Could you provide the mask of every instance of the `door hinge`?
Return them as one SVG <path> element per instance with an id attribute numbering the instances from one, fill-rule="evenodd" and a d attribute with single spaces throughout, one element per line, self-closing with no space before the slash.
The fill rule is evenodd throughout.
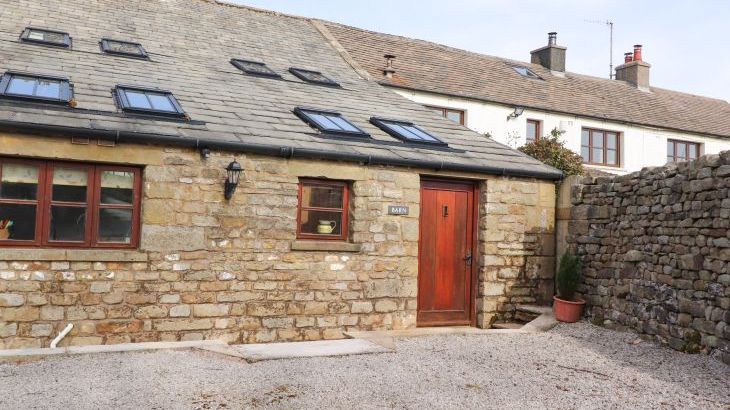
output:
<path id="1" fill-rule="evenodd" d="M 470 249 L 467 253 L 467 254 L 464 259 L 466 261 L 467 265 L 471 265 L 473 259 L 471 250 Z"/>

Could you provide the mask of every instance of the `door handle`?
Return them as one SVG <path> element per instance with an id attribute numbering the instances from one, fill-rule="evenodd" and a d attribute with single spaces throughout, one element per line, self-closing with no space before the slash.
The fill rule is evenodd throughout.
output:
<path id="1" fill-rule="evenodd" d="M 469 250 L 467 254 L 464 258 L 464 261 L 465 259 L 467 265 L 471 265 L 472 263 L 472 259 L 473 259 L 471 250 Z"/>

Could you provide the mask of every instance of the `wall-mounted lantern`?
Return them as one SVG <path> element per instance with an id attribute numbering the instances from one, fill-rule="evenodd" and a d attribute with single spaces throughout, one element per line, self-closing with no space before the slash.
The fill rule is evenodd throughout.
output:
<path id="1" fill-rule="evenodd" d="M 226 200 L 230 200 L 234 193 L 238 184 L 240 176 L 242 172 L 242 167 L 238 162 L 234 160 L 226 167 L 227 175 L 224 188 L 224 196 Z"/>
<path id="2" fill-rule="evenodd" d="M 521 115 L 522 115 L 524 111 L 524 107 L 519 106 L 515 106 L 514 109 L 513 113 L 510 113 L 507 118 L 508 120 L 511 119 L 515 119 Z"/>

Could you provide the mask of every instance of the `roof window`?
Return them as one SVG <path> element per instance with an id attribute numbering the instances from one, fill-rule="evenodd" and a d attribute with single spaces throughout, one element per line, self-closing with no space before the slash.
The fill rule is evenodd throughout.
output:
<path id="1" fill-rule="evenodd" d="M 171 92 L 162 90 L 130 86 L 117 86 L 114 93 L 119 106 L 124 111 L 148 114 L 168 116 L 183 117 L 185 113 Z"/>
<path id="2" fill-rule="evenodd" d="M 268 67 L 267 67 L 265 63 L 239 59 L 232 59 L 231 62 L 233 65 L 245 73 L 250 75 L 267 77 L 276 78 L 280 78 L 280 75 L 275 72 Z"/>
<path id="3" fill-rule="evenodd" d="M 294 113 L 311 126 L 319 130 L 324 133 L 355 136 L 370 136 L 368 134 L 347 120 L 339 113 L 335 112 L 312 109 L 298 107 L 294 109 Z"/>
<path id="4" fill-rule="evenodd" d="M 542 79 L 541 77 L 528 68 L 523 66 L 512 66 L 513 69 L 518 73 L 524 77 L 528 78 L 537 79 Z"/>
<path id="5" fill-rule="evenodd" d="M 369 121 L 382 130 L 394 137 L 403 141 L 409 142 L 442 145 L 446 145 L 444 142 L 423 130 L 419 127 L 410 122 L 373 117 Z"/>
<path id="6" fill-rule="evenodd" d="M 307 82 L 321 85 L 334 86 L 339 86 L 339 84 L 333 80 L 326 76 L 320 72 L 291 67 L 289 70 L 290 72 L 302 80 Z"/>
<path id="7" fill-rule="evenodd" d="M 22 33 L 20 37 L 22 41 L 27 42 L 50 45 L 69 48 L 71 44 L 71 39 L 68 33 L 56 31 L 27 27 Z"/>
<path id="8" fill-rule="evenodd" d="M 142 58 L 149 58 L 143 47 L 138 43 L 107 39 L 102 39 L 100 42 L 102 52 L 110 54 Z"/>
<path id="9" fill-rule="evenodd" d="M 68 79 L 58 77 L 42 76 L 30 74 L 6 72 L 0 79 L 0 95 L 7 97 L 68 104 L 72 97 L 72 87 Z"/>

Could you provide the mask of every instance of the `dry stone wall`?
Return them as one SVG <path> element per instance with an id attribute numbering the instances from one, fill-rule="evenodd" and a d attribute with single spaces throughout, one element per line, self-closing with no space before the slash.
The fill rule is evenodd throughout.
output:
<path id="1" fill-rule="evenodd" d="M 329 339 L 341 338 L 348 329 L 368 330 L 409 328 L 416 327 L 420 184 L 420 170 L 317 161 L 290 160 L 250 155 L 236 157 L 246 171 L 231 202 L 223 200 L 224 167 L 234 158 L 232 153 L 214 152 L 209 160 L 201 160 L 198 151 L 147 146 L 120 146 L 112 148 L 72 145 L 65 140 L 0 135 L 0 155 L 21 154 L 42 157 L 50 152 L 65 160 L 95 159 L 106 162 L 144 165 L 141 242 L 139 250 L 0 249 L 0 348 L 47 347 L 54 336 L 70 322 L 75 327 L 61 345 L 103 344 L 168 340 L 218 339 L 235 343 Z M 516 303 L 532 303 L 552 295 L 554 183 L 473 175 L 450 175 L 481 179 L 479 213 L 479 278 L 476 299 L 478 325 L 488 327 L 496 319 L 510 317 Z M 350 181 L 352 189 L 350 243 L 343 247 L 320 249 L 296 240 L 297 185 L 300 177 L 325 177 Z M 389 204 L 410 206 L 410 215 L 396 216 L 386 213 Z"/>
<path id="2" fill-rule="evenodd" d="M 567 223 L 566 245 L 583 259 L 584 282 L 580 290 L 588 303 L 587 313 L 598 323 L 620 324 L 659 338 L 675 349 L 693 352 L 703 349 L 716 355 L 726 362 L 730 362 L 730 228 L 730 151 L 717 155 L 709 155 L 694 161 L 647 169 L 624 176 L 612 177 L 584 178 L 571 188 L 572 209 L 558 206 L 559 224 Z"/>

